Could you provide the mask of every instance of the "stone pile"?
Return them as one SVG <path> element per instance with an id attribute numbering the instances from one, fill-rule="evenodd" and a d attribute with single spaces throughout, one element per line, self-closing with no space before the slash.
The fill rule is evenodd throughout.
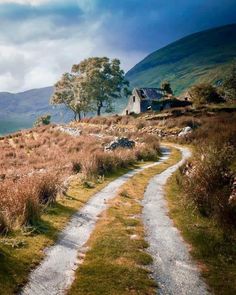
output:
<path id="1" fill-rule="evenodd" d="M 75 137 L 79 137 L 81 134 L 81 130 L 80 130 L 76 128 L 68 127 L 60 126 L 58 129 L 62 132 L 63 132 Z"/>
<path id="2" fill-rule="evenodd" d="M 105 146 L 105 150 L 107 151 L 112 150 L 114 150 L 118 148 L 126 148 L 130 149 L 134 147 L 135 146 L 135 142 L 131 140 L 127 139 L 129 138 L 121 137 L 123 138 L 119 138 L 111 142 Z"/>

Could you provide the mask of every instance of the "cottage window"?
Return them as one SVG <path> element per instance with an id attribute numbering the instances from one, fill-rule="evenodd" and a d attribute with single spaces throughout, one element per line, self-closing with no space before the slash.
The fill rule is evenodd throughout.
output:
<path id="1" fill-rule="evenodd" d="M 135 102 L 135 96 L 133 96 L 133 102 Z"/>

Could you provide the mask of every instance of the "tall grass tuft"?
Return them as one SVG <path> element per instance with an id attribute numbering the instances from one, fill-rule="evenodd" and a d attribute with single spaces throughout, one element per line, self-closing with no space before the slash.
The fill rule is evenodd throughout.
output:
<path id="1" fill-rule="evenodd" d="M 43 175 L 37 178 L 36 179 L 35 191 L 35 195 L 40 204 L 47 205 L 45 204 L 50 205 L 54 203 L 55 203 L 59 187 L 59 181 L 56 175 L 50 174 L 45 174 L 47 175 Z"/>
<path id="2" fill-rule="evenodd" d="M 30 226 L 34 226 L 37 225 L 40 220 L 41 212 L 41 208 L 39 203 L 37 199 L 28 197 L 25 201 L 24 209 L 22 219 L 22 225 Z"/>

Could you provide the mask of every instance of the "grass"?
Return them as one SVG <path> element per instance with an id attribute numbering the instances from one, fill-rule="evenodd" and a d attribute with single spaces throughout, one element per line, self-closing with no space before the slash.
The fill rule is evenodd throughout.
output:
<path id="1" fill-rule="evenodd" d="M 169 80 L 173 90 L 176 95 L 183 93 L 191 86 L 197 83 L 208 82 L 212 83 L 223 79 L 226 75 L 230 66 L 233 62 L 233 57 L 235 57 L 236 40 L 235 29 L 235 24 L 201 32 L 197 34 L 190 35 L 152 53 L 139 63 L 126 74 L 126 78 L 129 80 L 132 87 L 158 87 L 163 80 Z"/>
<path id="2" fill-rule="evenodd" d="M 116 198 L 109 202 L 109 209 L 103 213 L 93 233 L 88 242 L 88 251 L 82 264 L 78 269 L 76 273 L 76 278 L 69 292 L 70 295 L 96 295 L 101 294 L 105 295 L 134 294 L 156 294 L 156 284 L 151 278 L 147 266 L 152 262 L 152 258 L 145 251 L 148 245 L 144 238 L 144 230 L 140 215 L 142 211 L 142 207 L 140 203 L 149 180 L 155 175 L 161 172 L 178 161 L 181 157 L 179 152 L 174 149 L 170 158 L 160 165 L 147 169 L 133 177 L 122 186 L 119 193 Z"/>
<path id="3" fill-rule="evenodd" d="M 52 125 L 50 126 L 44 126 L 25 131 L 19 132 L 0 139 L 0 212 L 6 222 L 0 223 L 0 227 L 7 225 L 10 230 L 14 230 L 20 224 L 30 223 L 25 217 L 30 217 L 32 214 L 25 214 L 25 208 L 30 209 L 28 213 L 32 212 L 33 207 L 40 212 L 41 204 L 45 205 L 54 202 L 58 189 L 63 186 L 67 177 L 73 173 L 80 173 L 81 179 L 88 180 L 95 179 L 106 174 L 110 174 L 121 168 L 127 168 L 130 164 L 134 164 L 139 160 L 155 160 L 159 152 L 159 140 L 157 136 L 145 135 L 139 136 L 139 141 L 133 149 L 118 149 L 108 152 L 104 151 L 104 146 L 111 141 L 111 137 L 103 135 L 99 138 L 88 133 L 83 129 L 83 134 L 78 137 L 74 137 L 59 130 L 56 126 Z M 28 206 L 30 201 L 34 206 Z"/>
<path id="4" fill-rule="evenodd" d="M 71 216 L 85 204 L 91 196 L 104 187 L 111 181 L 128 171 L 128 169 L 120 169 L 117 172 L 105 177 L 103 182 L 101 183 L 94 184 L 92 188 L 87 188 L 82 184 L 75 180 L 71 184 L 66 197 L 58 199 L 55 205 L 46 208 L 39 222 L 36 227 L 21 228 L 17 231 L 12 232 L 8 235 L 0 238 L 0 285 L 1 295 L 7 295 L 12 294 L 18 290 L 20 286 L 26 283 L 29 272 L 33 268 L 40 262 L 44 255 L 44 249 L 52 244 L 57 240 L 58 234 L 68 222 Z M 130 170 L 133 167 L 129 167 Z"/>
<path id="5" fill-rule="evenodd" d="M 236 237 L 235 232 L 230 234 L 212 219 L 202 217 L 190 204 L 186 204 L 182 193 L 176 179 L 176 174 L 169 179 L 166 189 L 168 202 L 169 202 L 170 216 L 174 221 L 176 225 L 180 230 L 186 242 L 190 244 L 191 252 L 192 256 L 198 261 L 203 276 L 210 287 L 216 295 L 231 295 L 236 294 Z"/>

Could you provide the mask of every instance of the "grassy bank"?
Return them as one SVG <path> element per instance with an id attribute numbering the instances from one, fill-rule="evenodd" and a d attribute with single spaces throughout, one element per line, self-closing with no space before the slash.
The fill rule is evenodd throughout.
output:
<path id="1" fill-rule="evenodd" d="M 236 237 L 235 233 L 229 232 L 223 228 L 213 219 L 201 216 L 199 212 L 190 203 L 186 203 L 184 196 L 177 181 L 177 173 L 169 179 L 166 189 L 168 202 L 169 202 L 170 216 L 182 233 L 183 237 L 190 246 L 192 256 L 198 261 L 203 276 L 216 295 L 231 295 L 236 294 Z"/>
<path id="2" fill-rule="evenodd" d="M 86 188 L 82 183 L 75 180 L 71 183 L 70 187 L 67 193 L 67 197 L 59 198 L 55 204 L 46 208 L 39 222 L 36 227 L 26 227 L 10 233 L 6 236 L 2 236 L 0 239 L 0 285 L 1 295 L 7 295 L 12 294 L 18 290 L 27 280 L 28 275 L 31 269 L 35 267 L 40 262 L 44 255 L 44 249 L 52 244 L 56 241 L 58 234 L 63 228 L 69 220 L 73 213 L 80 209 L 88 200 L 93 195 L 98 191 L 105 187 L 108 183 L 136 166 L 130 166 L 129 169 L 122 169 L 104 178 L 104 182 L 96 184 L 90 188 Z"/>
<path id="3" fill-rule="evenodd" d="M 151 178 L 175 163 L 180 159 L 180 152 L 173 150 L 170 158 L 160 165 L 150 168 L 136 175 L 122 186 L 120 192 L 115 199 L 111 200 L 109 209 L 103 213 L 88 243 L 89 249 L 82 264 L 78 269 L 76 273 L 76 278 L 69 293 L 71 295 L 77 294 L 81 295 L 114 294 L 118 295 L 133 294 L 156 294 L 156 286 L 154 281 L 150 278 L 148 269 L 145 267 L 152 262 L 152 259 L 145 251 L 148 245 L 144 239 L 144 230 L 140 215 L 142 211 L 141 201 L 148 183 Z M 84 256 L 82 253 L 80 259 Z"/>

